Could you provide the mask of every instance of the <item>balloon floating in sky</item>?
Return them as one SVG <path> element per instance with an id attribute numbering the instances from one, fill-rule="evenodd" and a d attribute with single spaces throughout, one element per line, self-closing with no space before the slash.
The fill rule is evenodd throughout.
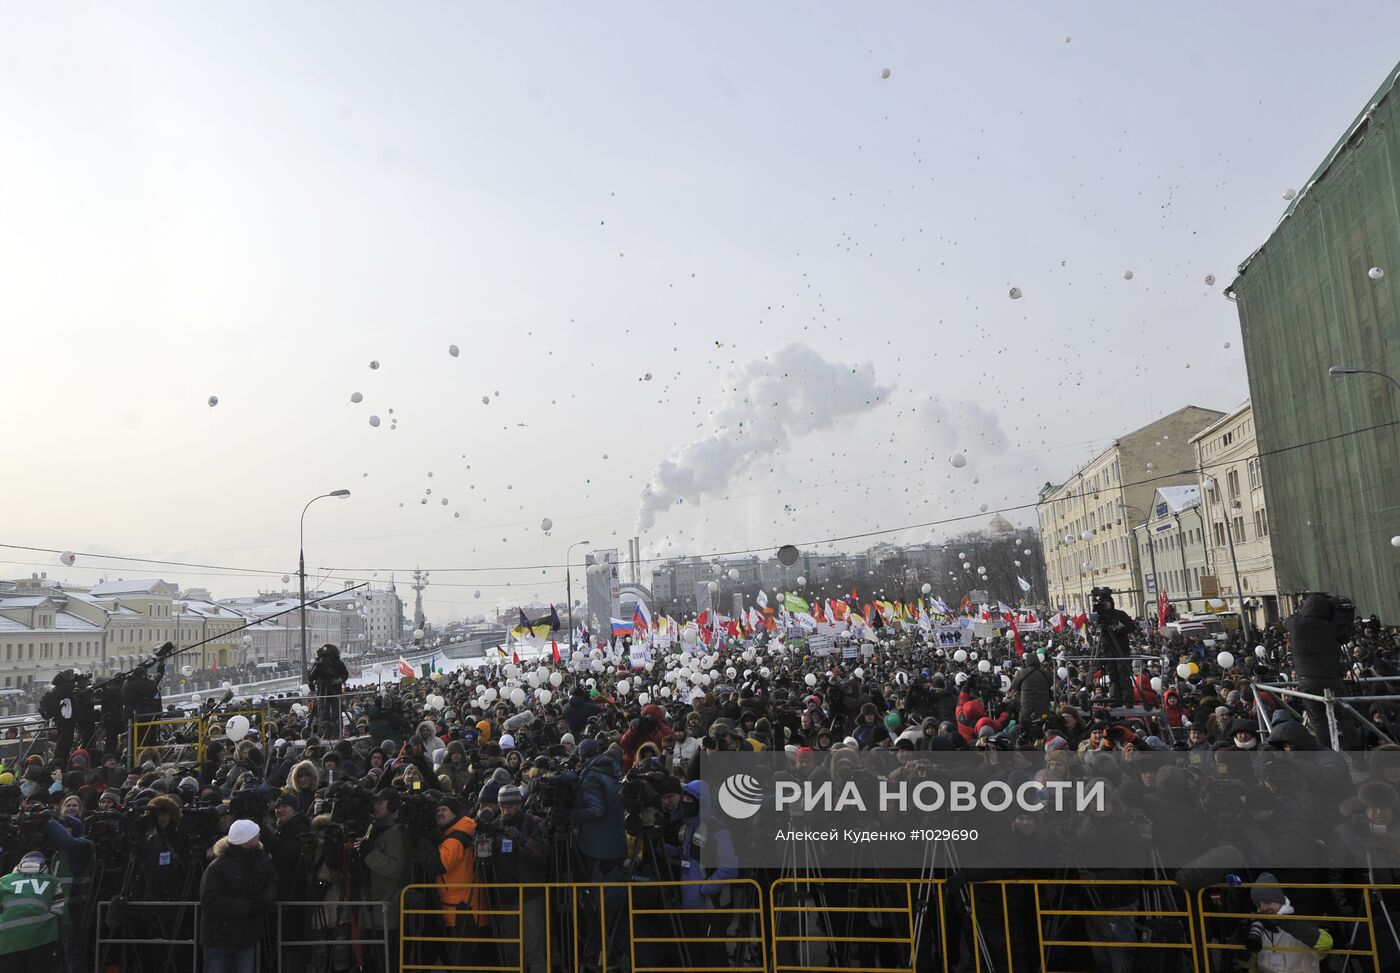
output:
<path id="1" fill-rule="evenodd" d="M 1282 195 L 1284 200 L 1293 200 L 1297 195 L 1295 190 L 1291 188 L 1284 190 Z"/>
<path id="2" fill-rule="evenodd" d="M 880 75 L 881 79 L 889 79 L 892 73 L 890 68 L 886 67 L 881 70 Z"/>
<path id="3" fill-rule="evenodd" d="M 290 575 L 283 575 L 282 580 L 284 584 L 289 583 L 290 579 Z"/>
<path id="4" fill-rule="evenodd" d="M 950 459 L 951 465 L 955 468 L 964 468 L 966 465 L 966 457 L 960 453 L 955 453 Z"/>
<path id="5" fill-rule="evenodd" d="M 1011 287 L 1009 293 L 1009 297 L 1013 300 L 1019 300 L 1023 295 L 1022 290 L 1018 287 Z"/>
<path id="6" fill-rule="evenodd" d="M 553 525 L 552 519 L 547 517 L 542 519 L 540 526 L 543 531 L 548 531 L 552 529 Z"/>
<path id="7" fill-rule="evenodd" d="M 644 374 L 643 381 L 652 381 L 653 377 L 652 373 L 648 372 Z"/>
<path id="8" fill-rule="evenodd" d="M 1216 278 L 1213 274 L 1207 274 L 1204 279 L 1204 283 L 1208 286 L 1214 286 Z"/>
<path id="9" fill-rule="evenodd" d="M 473 592 L 473 597 L 476 599 L 480 599 L 482 593 L 478 590 Z"/>
<path id="10" fill-rule="evenodd" d="M 1134 272 L 1130 270 L 1126 270 L 1123 274 L 1123 278 L 1126 280 L 1132 280 L 1134 277 Z"/>
<path id="11" fill-rule="evenodd" d="M 371 360 L 369 363 L 369 368 L 372 370 L 378 370 L 380 366 L 379 360 Z"/>
<path id="12" fill-rule="evenodd" d="M 379 416 L 375 415 L 371 415 L 369 418 L 369 424 L 373 427 L 378 427 L 381 421 Z"/>
<path id="13" fill-rule="evenodd" d="M 459 356 L 459 347 L 455 344 L 451 344 L 448 348 L 448 352 L 450 356 L 455 358 Z"/>
<path id="14" fill-rule="evenodd" d="M 76 556 L 72 551 L 63 551 L 60 556 L 60 561 L 63 565 L 72 567 L 75 562 Z"/>
<path id="15" fill-rule="evenodd" d="M 490 396 L 483 395 L 481 400 L 484 405 L 489 405 L 490 400 Z"/>
<path id="16" fill-rule="evenodd" d="M 212 395 L 208 397 L 207 404 L 211 409 L 219 404 L 219 400 L 217 396 Z"/>
<path id="17" fill-rule="evenodd" d="M 1374 281 L 1378 281 L 1383 279 L 1385 275 L 1385 271 L 1379 267 L 1373 267 L 1369 269 L 1368 274 L 1369 278 Z"/>
<path id="18" fill-rule="evenodd" d="M 350 397 L 350 402 L 357 404 L 363 401 L 363 394 L 357 391 L 353 393 Z"/>
<path id="19" fill-rule="evenodd" d="M 1224 344 L 1224 348 L 1228 350 L 1231 346 L 1231 342 L 1225 342 Z"/>

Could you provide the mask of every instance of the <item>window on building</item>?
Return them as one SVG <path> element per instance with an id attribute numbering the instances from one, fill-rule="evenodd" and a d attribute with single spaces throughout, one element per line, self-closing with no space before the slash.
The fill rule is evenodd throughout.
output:
<path id="1" fill-rule="evenodd" d="M 1234 535 L 1234 539 L 1235 543 L 1241 543 L 1246 539 L 1244 529 L 1244 522 L 1243 518 L 1238 516 L 1232 519 L 1232 527 Z"/>
<path id="2" fill-rule="evenodd" d="M 1227 486 L 1230 499 L 1236 499 L 1240 493 L 1240 482 L 1237 469 L 1231 469 L 1227 475 Z"/>
<path id="3" fill-rule="evenodd" d="M 1269 528 L 1266 508 L 1261 508 L 1255 512 L 1256 528 L 1256 536 L 1260 538 L 1269 536 Z"/>
<path id="4" fill-rule="evenodd" d="M 1223 524 L 1219 522 L 1213 523 L 1214 542 L 1215 546 L 1220 547 L 1225 546 L 1225 542 L 1224 528 Z"/>

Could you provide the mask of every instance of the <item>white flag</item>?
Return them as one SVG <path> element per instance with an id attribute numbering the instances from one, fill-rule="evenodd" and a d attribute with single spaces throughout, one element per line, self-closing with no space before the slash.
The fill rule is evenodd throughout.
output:
<path id="1" fill-rule="evenodd" d="M 755 600 L 760 609 L 766 609 L 768 603 L 768 599 L 765 592 L 763 590 L 759 590 Z"/>
<path id="2" fill-rule="evenodd" d="M 1032 585 L 1018 575 L 1017 580 L 1020 587 L 1023 592 L 1028 593 L 1032 590 Z"/>

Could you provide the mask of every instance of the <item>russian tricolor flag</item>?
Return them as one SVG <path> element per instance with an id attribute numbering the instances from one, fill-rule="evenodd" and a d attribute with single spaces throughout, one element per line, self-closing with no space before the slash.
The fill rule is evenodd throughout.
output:
<path id="1" fill-rule="evenodd" d="M 636 604 L 632 621 L 634 629 L 636 632 L 644 636 L 649 633 L 652 627 L 652 618 L 649 611 L 643 601 L 639 599 Z"/>
<path id="2" fill-rule="evenodd" d="M 616 618 L 611 618 L 611 632 L 613 637 L 629 636 L 633 634 L 633 623 Z"/>

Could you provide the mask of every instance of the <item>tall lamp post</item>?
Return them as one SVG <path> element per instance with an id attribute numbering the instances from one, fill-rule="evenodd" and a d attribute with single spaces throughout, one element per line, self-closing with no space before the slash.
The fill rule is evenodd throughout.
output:
<path id="1" fill-rule="evenodd" d="M 351 495 L 349 489 L 339 489 L 326 494 L 314 497 L 305 505 L 301 514 L 299 533 L 299 555 L 300 621 L 300 639 L 302 674 L 302 680 L 305 684 L 308 670 L 307 659 L 306 597 L 304 546 L 304 523 L 307 510 L 315 501 L 329 497 L 340 498 L 347 498 Z"/>
<path id="2" fill-rule="evenodd" d="M 1400 381 L 1383 372 L 1353 366 L 1339 365 L 1333 365 L 1328 368 L 1328 375 L 1333 378 L 1357 374 L 1367 374 L 1377 376 L 1385 379 L 1400 389 Z"/>
<path id="3" fill-rule="evenodd" d="M 578 546 L 591 544 L 591 540 L 583 540 L 570 545 L 566 551 L 566 593 L 569 636 L 569 647 L 571 654 L 574 648 L 573 638 L 572 617 L 571 572 L 571 565 L 570 561 L 572 549 Z"/>

